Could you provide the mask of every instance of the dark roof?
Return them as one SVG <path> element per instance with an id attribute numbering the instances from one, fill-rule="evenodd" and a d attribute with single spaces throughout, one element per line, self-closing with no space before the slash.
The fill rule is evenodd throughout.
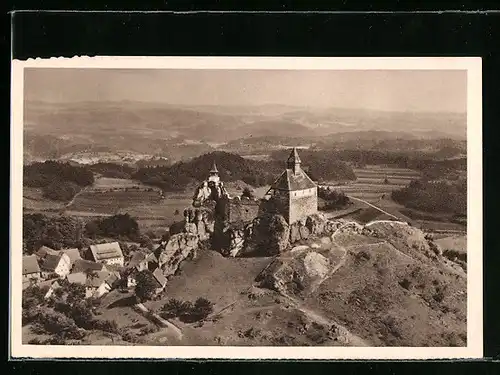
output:
<path id="1" fill-rule="evenodd" d="M 163 273 L 160 268 L 156 268 L 153 272 L 153 275 L 155 279 L 162 288 L 166 285 L 167 281 L 167 280 L 163 274 Z"/>
<path id="2" fill-rule="evenodd" d="M 42 246 L 37 250 L 36 255 L 41 258 L 45 257 L 47 254 L 51 254 L 54 255 L 58 254 L 58 251 L 53 249 L 46 246 Z"/>
<path id="3" fill-rule="evenodd" d="M 73 264 L 77 259 L 81 259 L 80 253 L 78 249 L 76 248 L 73 248 L 69 249 L 65 249 L 60 251 L 60 253 L 63 253 L 67 255 L 70 259 L 71 264 Z"/>
<path id="4" fill-rule="evenodd" d="M 287 165 L 291 164 L 300 163 L 301 163 L 301 160 L 298 154 L 298 152 L 296 148 L 294 147 L 291 152 L 287 160 Z"/>
<path id="5" fill-rule="evenodd" d="M 72 273 L 66 276 L 69 283 L 74 283 L 83 285 L 86 283 L 87 277 L 85 273 L 83 272 L 75 272 L 77 273 Z"/>
<path id="6" fill-rule="evenodd" d="M 99 261 L 108 259 L 117 258 L 123 257 L 123 254 L 118 242 L 113 242 L 111 243 L 107 243 L 94 245 L 90 245 L 90 249 L 96 262 Z"/>
<path id="7" fill-rule="evenodd" d="M 295 191 L 308 189 L 318 187 L 303 170 L 299 169 L 295 175 L 294 171 L 291 169 L 286 169 L 278 178 L 273 184 L 271 188 L 278 190 L 291 191 Z"/>
<path id="8" fill-rule="evenodd" d="M 23 275 L 31 274 L 36 273 L 40 273 L 40 269 L 37 258 L 34 254 L 29 256 L 23 256 Z"/>
<path id="9" fill-rule="evenodd" d="M 93 277 L 91 277 L 87 276 L 86 281 L 86 286 L 98 288 L 102 283 L 106 282 L 106 281 L 111 275 L 111 273 L 106 271 L 97 271 Z"/>
<path id="10" fill-rule="evenodd" d="M 59 255 L 48 254 L 43 258 L 42 262 L 41 267 L 44 271 L 54 271 L 57 267 L 59 263 L 61 260 L 61 256 Z"/>
<path id="11" fill-rule="evenodd" d="M 89 271 L 101 271 L 104 267 L 104 265 L 99 263 L 82 259 L 78 259 L 73 263 L 72 273 L 84 272 L 88 270 Z"/>

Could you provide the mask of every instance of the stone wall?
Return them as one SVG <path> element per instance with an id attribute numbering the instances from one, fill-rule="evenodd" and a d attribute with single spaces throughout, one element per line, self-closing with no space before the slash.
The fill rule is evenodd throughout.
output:
<path id="1" fill-rule="evenodd" d="M 246 223 L 252 222 L 259 214 L 260 206 L 259 200 L 255 200 L 246 198 L 242 198 L 240 199 L 230 199 L 228 206 L 228 221 L 230 224 L 239 222 Z"/>
<path id="2" fill-rule="evenodd" d="M 297 221 L 310 215 L 316 214 L 318 205 L 317 193 L 316 190 L 313 194 L 302 196 L 293 196 L 294 191 L 290 197 L 290 207 L 289 218 L 288 222 L 293 223 Z"/>

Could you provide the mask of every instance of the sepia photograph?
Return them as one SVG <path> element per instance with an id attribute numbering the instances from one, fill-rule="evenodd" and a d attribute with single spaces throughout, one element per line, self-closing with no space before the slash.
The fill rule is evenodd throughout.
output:
<path id="1" fill-rule="evenodd" d="M 250 358 L 470 358 L 482 356 L 481 59 L 469 58 L 275 58 L 84 58 L 13 61 L 11 192 L 11 350 L 25 357 Z"/>

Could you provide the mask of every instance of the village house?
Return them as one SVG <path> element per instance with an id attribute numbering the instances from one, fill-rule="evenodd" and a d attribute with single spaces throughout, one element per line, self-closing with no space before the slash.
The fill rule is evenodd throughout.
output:
<path id="1" fill-rule="evenodd" d="M 101 263 L 108 265 L 115 265 L 124 266 L 124 258 L 123 253 L 118 242 L 109 243 L 92 245 L 91 244 L 87 252 L 89 260 L 92 260 L 96 262 Z"/>
<path id="2" fill-rule="evenodd" d="M 43 290 L 43 289 L 47 288 L 47 292 L 44 296 L 45 299 L 49 299 L 50 297 L 54 295 L 55 290 L 60 289 L 61 287 L 60 283 L 56 280 L 46 280 L 48 281 L 43 281 L 38 284 L 39 288 Z"/>
<path id="3" fill-rule="evenodd" d="M 131 259 L 128 263 L 126 268 L 127 270 L 127 286 L 128 288 L 136 286 L 136 277 L 137 273 L 144 270 L 148 270 L 152 272 L 158 268 L 158 260 L 155 254 L 153 253 L 146 254 L 142 252 L 138 251 L 133 254 Z"/>
<path id="4" fill-rule="evenodd" d="M 83 272 L 79 272 L 68 275 L 67 279 L 69 283 L 83 285 L 85 288 L 85 298 L 89 298 L 91 297 L 98 298 L 102 296 L 112 290 L 119 278 L 116 274 L 108 271 L 98 271 L 94 272 L 87 273 Z"/>
<path id="5" fill-rule="evenodd" d="M 47 254 L 41 261 L 41 265 L 40 266 L 43 278 L 45 279 L 49 278 L 53 275 L 61 278 L 65 278 L 70 272 L 70 266 L 71 262 L 69 256 L 65 254 L 55 255 L 51 254 Z"/>
<path id="6" fill-rule="evenodd" d="M 98 271 L 107 271 L 107 267 L 104 264 L 91 261 L 83 259 L 77 259 L 73 264 L 73 266 L 71 270 L 71 273 L 89 272 L 93 271 L 97 272 Z"/>
<path id="7" fill-rule="evenodd" d="M 60 254 L 64 254 L 68 256 L 70 261 L 70 270 L 76 260 L 82 259 L 80 253 L 79 249 L 75 248 L 71 248 L 69 249 L 64 249 L 57 252 Z"/>
<path id="8" fill-rule="evenodd" d="M 158 294 L 162 292 L 165 287 L 167 283 L 167 280 L 164 275 L 161 269 L 160 268 L 156 268 L 152 273 L 154 278 L 157 283 L 157 287 L 155 291 L 155 294 Z"/>
<path id="9" fill-rule="evenodd" d="M 23 256 L 23 289 L 28 286 L 34 282 L 38 282 L 41 278 L 41 271 L 38 262 L 37 258 L 34 254 L 29 256 Z"/>
<path id="10" fill-rule="evenodd" d="M 36 256 L 40 259 L 44 258 L 47 255 L 58 255 L 58 251 L 46 246 L 42 246 L 35 252 Z"/>
<path id="11" fill-rule="evenodd" d="M 296 222 L 310 215 L 317 213 L 318 209 L 317 184 L 311 180 L 309 176 L 301 169 L 301 160 L 295 147 L 293 149 L 286 163 L 286 168 L 278 178 L 272 185 L 267 194 L 276 202 L 278 212 L 286 219 L 289 224 Z"/>

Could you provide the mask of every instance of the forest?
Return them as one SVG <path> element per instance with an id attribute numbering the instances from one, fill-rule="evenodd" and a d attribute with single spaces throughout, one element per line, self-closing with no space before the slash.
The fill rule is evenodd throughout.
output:
<path id="1" fill-rule="evenodd" d="M 409 208 L 435 213 L 448 213 L 458 215 L 466 215 L 467 209 L 467 184 L 465 180 L 452 183 L 444 181 L 440 182 L 428 182 L 424 180 L 418 180 L 410 182 L 409 186 L 392 192 L 392 198 L 397 202 Z"/>
<path id="2" fill-rule="evenodd" d="M 38 162 L 24 166 L 23 173 L 23 184 L 29 187 L 42 188 L 43 195 L 47 198 L 59 201 L 70 201 L 76 193 L 80 191 L 82 187 L 94 184 L 94 174 L 87 166 L 76 166 L 66 163 L 48 160 L 42 163 Z"/>

